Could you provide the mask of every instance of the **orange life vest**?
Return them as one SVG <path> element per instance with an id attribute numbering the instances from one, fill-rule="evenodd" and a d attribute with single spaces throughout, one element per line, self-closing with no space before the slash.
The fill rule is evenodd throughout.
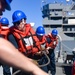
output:
<path id="1" fill-rule="evenodd" d="M 1 34 L 4 39 L 7 39 L 7 36 L 9 32 L 9 27 L 2 26 L 1 29 Z"/>
<path id="2" fill-rule="evenodd" d="M 40 43 L 41 49 L 42 50 L 46 49 L 47 45 L 46 46 L 47 42 L 46 44 L 46 39 L 44 35 L 41 40 L 38 38 Z"/>
<path id="3" fill-rule="evenodd" d="M 48 34 L 48 38 L 49 37 L 51 41 L 48 45 L 48 47 L 50 47 L 54 49 L 57 45 L 58 41 L 56 40 L 59 38 L 55 37 L 55 38 L 51 35 L 53 34 Z"/>
<path id="4" fill-rule="evenodd" d="M 11 33 L 14 35 L 19 47 L 19 51 L 23 53 L 30 54 L 31 53 L 35 53 L 39 50 L 40 46 L 40 45 L 36 36 L 35 37 L 35 32 L 32 28 L 30 24 L 26 24 L 25 27 L 26 30 L 24 32 L 20 31 L 14 27 L 9 28 L 11 29 Z M 34 47 L 35 44 L 38 48 Z"/>

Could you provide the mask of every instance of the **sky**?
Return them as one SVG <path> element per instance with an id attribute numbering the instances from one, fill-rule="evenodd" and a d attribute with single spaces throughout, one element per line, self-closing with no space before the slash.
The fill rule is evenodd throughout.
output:
<path id="1" fill-rule="evenodd" d="M 3 17 L 9 18 L 8 19 L 11 27 L 12 23 L 12 15 L 14 11 L 19 10 L 23 11 L 26 15 L 27 17 L 27 23 L 31 23 L 31 22 L 35 23 L 35 27 L 37 27 L 43 24 L 42 23 L 43 18 L 42 17 L 41 6 L 43 6 L 42 0 L 13 0 L 10 5 L 11 5 L 11 11 L 7 11 L 7 9 L 5 13 L 4 11 L 2 18 Z M 52 4 L 54 1 L 54 0 L 44 0 L 48 2 L 47 3 L 51 2 Z M 55 0 L 55 1 L 60 2 L 61 0 Z M 65 3 L 65 0 L 62 0 L 63 3 L 64 1 Z"/>

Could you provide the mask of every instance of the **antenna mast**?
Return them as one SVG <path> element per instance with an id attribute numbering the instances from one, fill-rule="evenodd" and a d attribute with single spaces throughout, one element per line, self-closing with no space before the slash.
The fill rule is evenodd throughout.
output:
<path id="1" fill-rule="evenodd" d="M 68 4 L 70 0 L 66 0 L 67 4 Z"/>

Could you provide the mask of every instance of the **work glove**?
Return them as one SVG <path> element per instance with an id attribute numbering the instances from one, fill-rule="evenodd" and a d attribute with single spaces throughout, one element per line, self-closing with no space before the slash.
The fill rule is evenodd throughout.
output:
<path id="1" fill-rule="evenodd" d="M 56 45 L 56 41 L 55 42 L 54 40 L 53 45 Z"/>

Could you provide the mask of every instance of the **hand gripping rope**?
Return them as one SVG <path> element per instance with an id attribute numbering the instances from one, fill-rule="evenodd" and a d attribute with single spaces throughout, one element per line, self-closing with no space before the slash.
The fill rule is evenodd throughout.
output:
<path id="1" fill-rule="evenodd" d="M 38 67 L 42 67 L 47 66 L 50 62 L 50 60 L 48 56 L 45 51 L 44 49 L 42 52 L 46 57 L 48 61 L 47 63 L 42 65 L 38 65 Z M 15 75 L 19 73 L 20 72 L 22 71 L 20 70 L 18 70 L 11 75 Z M 32 74 L 31 73 L 31 75 L 32 75 Z"/>

